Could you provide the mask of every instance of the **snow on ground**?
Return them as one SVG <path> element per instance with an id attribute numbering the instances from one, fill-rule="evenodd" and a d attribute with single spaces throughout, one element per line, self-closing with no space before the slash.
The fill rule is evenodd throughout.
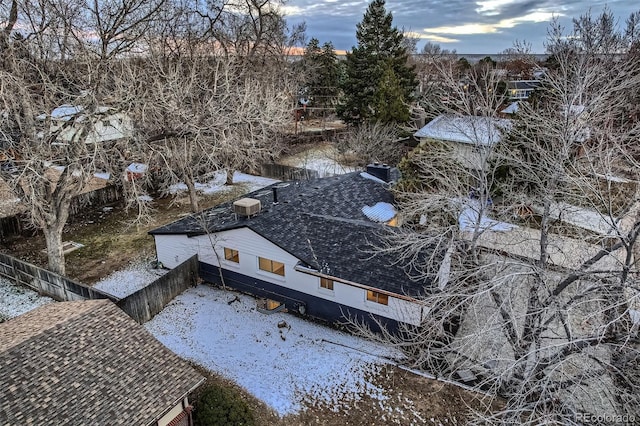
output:
<path id="1" fill-rule="evenodd" d="M 321 177 L 330 176 L 347 173 L 360 170 L 360 168 L 341 165 L 335 158 L 335 151 L 332 145 L 321 145 L 291 156 L 283 158 L 278 162 L 282 164 L 293 167 L 297 167 L 317 171 Z"/>
<path id="2" fill-rule="evenodd" d="M 167 272 L 169 272 L 165 269 L 154 269 L 149 261 L 138 261 L 133 263 L 123 270 L 114 272 L 94 285 L 95 288 L 119 298 L 123 298 L 143 288 Z"/>
<path id="3" fill-rule="evenodd" d="M 211 179 L 204 183 L 196 182 L 195 184 L 196 190 L 204 194 L 210 195 L 219 192 L 224 192 L 232 190 L 235 187 L 225 185 L 226 179 L 226 171 L 218 171 L 213 174 Z M 279 181 L 273 179 L 241 173 L 236 171 L 234 174 L 234 184 L 245 184 L 247 187 L 247 192 L 251 192 L 277 182 Z M 172 194 L 187 191 L 187 186 L 183 182 L 170 186 L 169 191 Z"/>
<path id="4" fill-rule="evenodd" d="M 0 321 L 12 318 L 30 311 L 38 307 L 55 301 L 48 297 L 41 296 L 36 292 L 26 287 L 18 286 L 3 278 L 0 278 Z"/>
<path id="5" fill-rule="evenodd" d="M 550 212 L 551 217 L 572 225 L 598 233 L 602 235 L 609 235 L 613 233 L 615 224 L 620 221 L 616 218 L 609 217 L 605 214 L 600 213 L 594 210 L 580 207 L 563 202 L 551 203 Z M 533 206 L 533 210 L 538 214 L 542 214 L 545 209 L 541 206 Z"/>
<path id="6" fill-rule="evenodd" d="M 382 400 L 386 399 L 381 390 L 366 379 L 378 371 L 379 366 L 400 355 L 381 345 L 284 313 L 268 315 L 256 312 L 254 298 L 236 293 L 201 285 L 196 288 L 189 289 L 179 296 L 144 327 L 159 340 L 177 354 L 232 380 L 282 415 L 301 411 L 304 401 L 324 401 L 336 410 L 346 409 L 363 394 Z M 286 321 L 287 327 L 278 328 L 279 321 Z M 237 297 L 237 301 L 229 303 Z"/>

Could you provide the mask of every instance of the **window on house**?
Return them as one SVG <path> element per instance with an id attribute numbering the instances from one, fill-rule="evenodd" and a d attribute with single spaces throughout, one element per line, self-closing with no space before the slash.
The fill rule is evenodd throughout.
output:
<path id="1" fill-rule="evenodd" d="M 264 258 L 259 257 L 259 269 L 265 271 L 273 273 L 278 275 L 285 276 L 285 269 L 283 263 Z"/>
<path id="2" fill-rule="evenodd" d="M 320 287 L 329 290 L 334 290 L 334 281 L 326 278 L 320 278 Z"/>
<path id="3" fill-rule="evenodd" d="M 225 260 L 237 263 L 239 263 L 239 252 L 236 250 L 224 247 L 224 256 Z"/>
<path id="4" fill-rule="evenodd" d="M 369 290 L 367 292 L 367 300 L 373 302 L 385 305 L 388 305 L 388 295 L 373 291 Z"/>

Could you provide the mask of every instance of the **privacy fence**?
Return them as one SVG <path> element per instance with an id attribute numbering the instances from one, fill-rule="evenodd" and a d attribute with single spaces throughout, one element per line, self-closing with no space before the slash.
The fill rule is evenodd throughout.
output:
<path id="1" fill-rule="evenodd" d="M 100 299 L 108 299 L 114 302 L 125 312 L 140 324 L 147 322 L 163 309 L 171 300 L 188 288 L 196 285 L 198 277 L 198 260 L 196 255 L 189 259 L 140 290 L 121 299 L 84 284 L 79 283 L 68 278 L 10 256 L 6 254 L 0 253 L 0 276 L 5 278 L 17 285 L 24 286 L 36 291 L 42 295 L 48 296 L 58 301 L 66 301 Z"/>
<path id="2" fill-rule="evenodd" d="M 269 164 L 261 164 L 261 176 L 287 181 L 292 180 L 305 180 L 320 178 L 319 172 L 313 170 L 271 163 Z"/>

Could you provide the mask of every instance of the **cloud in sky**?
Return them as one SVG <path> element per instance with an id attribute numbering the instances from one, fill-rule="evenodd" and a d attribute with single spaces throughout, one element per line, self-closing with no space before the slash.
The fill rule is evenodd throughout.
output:
<path id="1" fill-rule="evenodd" d="M 640 5 L 628 0 L 475 0 L 387 0 L 386 8 L 394 14 L 394 25 L 423 40 L 438 43 L 449 49 L 455 49 L 461 53 L 497 53 L 509 47 L 517 40 L 530 42 L 535 52 L 544 52 L 543 44 L 549 23 L 555 15 L 566 26 L 571 25 L 571 19 L 590 11 L 597 16 L 606 4 L 622 24 L 630 13 L 640 9 Z M 338 0 L 289 0 L 284 10 L 290 23 L 307 22 L 308 36 L 318 38 L 321 42 L 330 41 L 339 49 L 349 49 L 356 44 L 355 33 L 357 23 L 361 21 L 369 2 L 365 0 L 343 2 Z"/>

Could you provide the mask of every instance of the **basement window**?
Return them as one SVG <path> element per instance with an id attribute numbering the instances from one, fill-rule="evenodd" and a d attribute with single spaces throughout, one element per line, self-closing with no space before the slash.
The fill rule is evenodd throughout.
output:
<path id="1" fill-rule="evenodd" d="M 261 257 L 258 257 L 259 263 L 259 269 L 265 271 L 276 274 L 281 276 L 285 276 L 285 271 L 284 264 L 276 261 Z"/>
<path id="2" fill-rule="evenodd" d="M 334 284 L 333 280 L 326 278 L 320 278 L 320 287 L 325 289 L 333 291 L 334 289 Z"/>
<path id="3" fill-rule="evenodd" d="M 239 252 L 236 250 L 224 247 L 224 256 L 225 260 L 236 263 L 239 263 Z"/>
<path id="4" fill-rule="evenodd" d="M 381 293 L 375 291 L 367 290 L 367 300 L 376 303 L 386 305 L 388 305 L 388 295 Z"/>

